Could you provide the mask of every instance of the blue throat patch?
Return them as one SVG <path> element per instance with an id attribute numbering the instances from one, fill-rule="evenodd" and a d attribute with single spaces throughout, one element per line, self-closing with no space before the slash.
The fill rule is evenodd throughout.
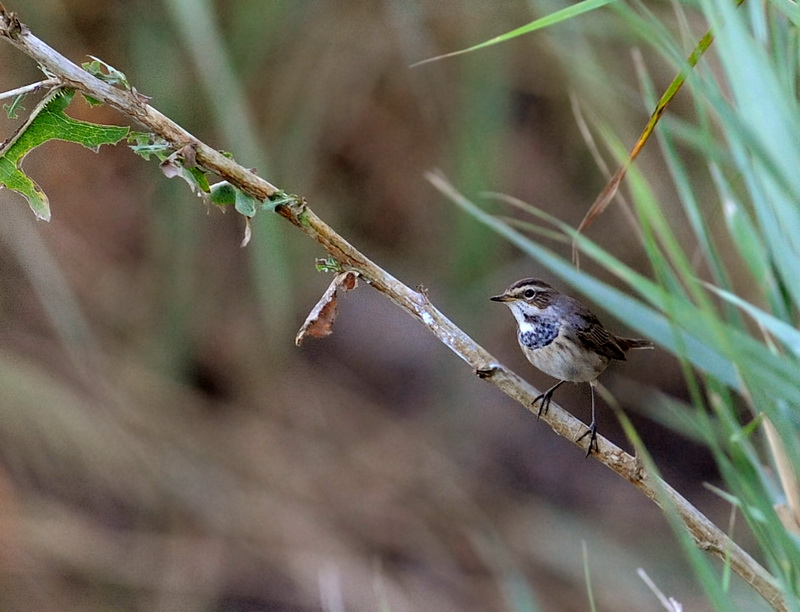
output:
<path id="1" fill-rule="evenodd" d="M 549 317 L 545 317 L 537 315 L 526 315 L 525 320 L 534 328 L 523 332 L 519 331 L 518 337 L 520 344 L 531 349 L 537 349 L 542 348 L 552 343 L 559 333 L 560 325 L 557 319 Z"/>

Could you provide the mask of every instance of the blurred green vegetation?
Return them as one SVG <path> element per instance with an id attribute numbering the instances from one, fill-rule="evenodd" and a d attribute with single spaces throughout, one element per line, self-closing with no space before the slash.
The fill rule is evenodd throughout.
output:
<path id="1" fill-rule="evenodd" d="M 242 218 L 204 205 L 184 187 L 122 147 L 95 155 L 58 142 L 31 154 L 25 166 L 50 195 L 54 220 L 37 224 L 16 196 L 1 191 L 0 268 L 0 520 L 4 520 L 0 608 L 20 610 L 586 610 L 583 541 L 597 609 L 651 609 L 656 600 L 635 574 L 641 566 L 663 590 L 693 610 L 713 609 L 659 510 L 481 382 L 443 347 L 366 286 L 343 298 L 333 337 L 294 348 L 293 335 L 330 280 L 313 269 L 321 250 L 279 218 L 256 217 L 252 245 L 241 250 Z M 629 51 L 638 44 L 654 90 L 662 90 L 707 24 L 698 11 L 675 19 L 667 5 L 601 11 L 475 54 L 410 68 L 416 61 L 481 42 L 565 6 L 559 2 L 236 1 L 6 2 L 38 36 L 77 62 L 92 54 L 123 71 L 157 109 L 282 188 L 300 195 L 342 235 L 410 286 L 423 284 L 438 307 L 503 360 L 542 387 L 549 382 L 518 354 L 511 320 L 486 299 L 521 276 L 566 277 L 620 334 L 625 321 L 669 348 L 611 371 L 602 381 L 630 412 L 645 445 L 668 480 L 723 526 L 730 506 L 700 483 L 718 482 L 717 459 L 730 487 L 745 454 L 760 466 L 729 410 L 743 410 L 720 380 L 695 385 L 713 393 L 711 424 L 689 440 L 654 421 L 685 425 L 689 393 L 681 371 L 703 366 L 680 348 L 674 327 L 650 324 L 673 304 L 694 326 L 695 344 L 720 353 L 758 402 L 767 401 L 759 378 L 771 363 L 761 345 L 743 344 L 765 367 L 746 372 L 737 346 L 720 348 L 731 325 L 742 335 L 753 331 L 731 316 L 693 275 L 733 289 L 754 287 L 727 228 L 752 239 L 743 259 L 770 275 L 765 298 L 742 292 L 753 303 L 770 304 L 787 323 L 795 312 L 790 263 L 759 256 L 766 248 L 747 202 L 730 210 L 731 195 L 758 181 L 747 173 L 749 143 L 769 152 L 714 85 L 738 39 L 727 40 L 673 108 L 660 152 L 652 142 L 639 162 L 632 201 L 649 225 L 643 245 L 622 209 L 614 205 L 591 230 L 584 269 L 600 281 L 549 271 L 443 200 L 422 178 L 438 166 L 471 198 L 487 191 L 511 193 L 574 227 L 604 183 L 571 111 L 571 94 L 605 137 L 631 144 L 648 116 Z M 795 35 L 780 12 L 767 12 L 759 70 L 776 64 L 778 84 L 794 83 L 793 54 Z M 9 46 L 1 46 L 0 80 L 4 91 L 38 78 L 34 66 Z M 725 596 L 742 610 L 768 609 L 736 579 Z M 588 395 L 576 386 L 558 399 L 579 416 L 588 417 Z M 121 122 L 112 110 L 74 106 L 69 113 L 95 121 Z M 609 409 L 600 414 L 603 433 L 623 445 L 626 437 Z M 793 456 L 791 413 L 774 403 L 773 413 Z M 783 571 L 790 544 L 779 537 L 783 553 L 759 548 L 771 569 Z M 739 147 L 719 145 L 720 117 L 737 127 Z M 569 244 L 546 239 L 537 245 L 569 258 Z M 768 169 L 792 167 L 793 160 L 767 156 L 758 163 Z M 769 500 L 742 496 L 742 503 L 767 514 Z M 647 311 L 607 286 L 609 282 L 644 301 Z M 753 476 L 753 497 L 764 493 L 765 472 Z M 593 244 L 614 253 L 612 264 Z M 2 118 L 3 135 L 16 125 Z M 649 286 L 636 273 L 659 280 Z"/>
<path id="2" fill-rule="evenodd" d="M 786 50 L 798 48 L 794 6 L 776 5 L 762 13 L 761 7 L 738 11 L 729 2 L 709 0 L 701 7 L 716 37 L 712 56 L 692 72 L 688 84 L 694 103 L 694 114 L 675 121 L 667 114 L 658 138 L 679 198 L 660 196 L 646 173 L 633 166 L 628 181 L 651 271 L 644 275 L 554 217 L 529 206 L 526 211 L 537 221 L 554 225 L 575 241 L 582 252 L 627 285 L 635 298 L 587 275 L 497 217 L 491 217 L 471 202 L 454 198 L 455 202 L 568 282 L 611 308 L 620 318 L 681 360 L 693 401 L 682 406 L 672 398 L 652 396 L 651 412 L 667 412 L 674 427 L 705 444 L 712 452 L 726 483 L 720 493 L 744 519 L 756 540 L 758 552 L 786 599 L 786 610 L 800 607 L 797 570 L 800 505 L 797 405 L 800 401 L 798 366 L 797 234 L 800 229 L 797 188 L 792 178 L 800 158 L 797 88 L 798 56 Z M 693 569 L 717 610 L 734 609 L 728 568 L 720 571 L 683 536 Z M 618 9 L 679 71 L 684 68 L 685 46 L 663 32 L 662 24 L 642 7 Z M 628 156 L 616 136 L 597 118 L 603 139 L 621 164 Z M 689 146 L 705 155 L 704 168 L 691 168 L 680 148 Z M 655 109 L 654 87 L 642 62 L 639 67 L 651 107 Z M 677 230 L 676 213 L 682 213 L 691 232 Z M 638 455 L 648 461 L 646 448 L 638 444 Z M 535 239 L 544 229 L 533 226 Z"/>

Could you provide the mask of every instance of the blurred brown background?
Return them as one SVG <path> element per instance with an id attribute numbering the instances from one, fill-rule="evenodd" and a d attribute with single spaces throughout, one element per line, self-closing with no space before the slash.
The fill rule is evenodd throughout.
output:
<path id="1" fill-rule="evenodd" d="M 29 155 L 25 167 L 49 194 L 54 216 L 49 224 L 37 222 L 17 195 L 0 191 L 0 558 L 1 610 L 197 610 L 218 612 L 380 610 L 587 610 L 583 543 L 599 610 L 656 610 L 659 606 L 635 573 L 640 566 L 668 593 L 693 610 L 707 609 L 660 512 L 631 488 L 488 385 L 411 319 L 366 286 L 342 299 L 333 337 L 294 348 L 294 334 L 330 279 L 313 269 L 322 249 L 277 217 L 257 216 L 253 244 L 241 250 L 242 218 L 206 207 L 184 187 L 121 146 L 94 154 L 75 145 L 50 143 Z M 631 39 L 603 12 L 467 56 L 409 69 L 414 61 L 475 44 L 562 7 L 557 2 L 240 0 L 231 2 L 6 0 L 36 34 L 76 62 L 94 54 L 123 71 L 156 108 L 282 188 L 306 196 L 314 210 L 360 249 L 409 285 L 425 285 L 436 305 L 499 358 L 543 388 L 552 382 L 526 364 L 515 343 L 512 316 L 487 298 L 522 276 L 548 276 L 440 197 L 423 179 L 424 171 L 441 167 L 466 194 L 501 190 L 576 224 L 604 182 L 577 129 L 568 98 L 571 93 L 630 144 L 647 116 L 632 78 Z M 639 415 L 651 386 L 682 397 L 681 376 L 669 356 L 655 351 L 615 366 L 602 380 L 625 405 L 669 480 L 723 526 L 728 515 L 700 485 L 716 476 L 700 450 Z M 591 236 L 628 261 L 647 269 L 624 215 L 615 205 L 592 230 Z M 4 91 L 41 78 L 31 60 L 2 44 L 0 82 Z M 588 419 L 588 387 L 561 390 L 557 399 L 582 419 Z M 113 111 L 74 102 L 69 113 L 89 121 L 124 123 Z M 630 449 L 610 410 L 600 408 L 601 433 Z M 664 172 L 650 151 L 641 166 L 653 176 Z M 594 307 L 615 331 L 626 331 L 600 304 Z M 655 77 L 665 84 L 673 75 L 654 61 Z M 2 117 L 3 139 L 19 124 Z"/>

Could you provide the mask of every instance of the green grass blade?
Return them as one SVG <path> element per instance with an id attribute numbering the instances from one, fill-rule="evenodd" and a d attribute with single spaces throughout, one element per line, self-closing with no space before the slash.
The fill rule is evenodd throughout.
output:
<path id="1" fill-rule="evenodd" d="M 438 60 L 458 56 L 514 39 L 519 36 L 557 24 L 602 7 L 617 0 L 583 0 L 583 1 L 565 8 L 501 35 L 465 49 L 433 57 L 414 63 L 412 67 L 418 66 Z"/>

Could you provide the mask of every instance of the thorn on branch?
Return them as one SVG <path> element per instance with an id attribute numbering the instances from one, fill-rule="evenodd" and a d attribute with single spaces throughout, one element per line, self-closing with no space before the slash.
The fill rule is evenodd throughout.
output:
<path id="1" fill-rule="evenodd" d="M 415 287 L 415 289 L 419 297 L 419 302 L 423 307 L 426 306 L 431 305 L 431 303 L 429 295 L 428 290 L 424 285 L 420 284 Z"/>
<path id="2" fill-rule="evenodd" d="M 495 363 L 490 363 L 479 367 L 475 369 L 475 373 L 479 378 L 483 379 L 487 379 L 493 377 L 497 372 L 502 370 L 502 365 Z"/>

